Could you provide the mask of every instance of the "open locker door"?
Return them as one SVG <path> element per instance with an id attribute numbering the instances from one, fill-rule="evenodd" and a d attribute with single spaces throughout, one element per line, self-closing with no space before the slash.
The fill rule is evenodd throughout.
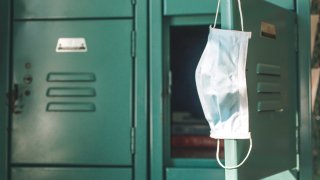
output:
<path id="1" fill-rule="evenodd" d="M 263 1 L 251 0 L 242 1 L 242 6 L 244 18 L 244 30 L 252 32 L 252 37 L 249 43 L 247 62 L 247 77 L 249 104 L 250 130 L 252 134 L 253 144 L 253 148 L 250 156 L 246 163 L 238 169 L 226 170 L 226 179 L 262 179 L 266 178 L 287 179 L 295 179 L 297 163 L 297 126 L 298 98 L 297 41 L 297 36 L 296 13 L 291 11 Z M 225 142 L 225 151 L 226 165 L 231 166 L 237 164 L 243 159 L 247 152 L 249 145 L 246 141 L 238 141 L 230 140 Z M 233 20 L 238 22 L 238 16 L 234 16 Z M 238 10 L 234 9 L 234 15 L 237 15 Z M 234 1 L 233 7 L 237 7 L 236 1 Z"/>

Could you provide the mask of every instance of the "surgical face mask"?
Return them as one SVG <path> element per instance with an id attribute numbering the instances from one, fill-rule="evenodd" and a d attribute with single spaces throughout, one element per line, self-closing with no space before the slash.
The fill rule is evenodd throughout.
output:
<path id="1" fill-rule="evenodd" d="M 216 156 L 219 164 L 226 169 L 232 169 L 241 166 L 246 160 L 251 152 L 252 144 L 251 135 L 249 131 L 248 99 L 247 95 L 246 74 L 245 75 L 248 42 L 251 37 L 251 32 L 244 32 L 240 0 L 238 2 L 240 13 L 242 31 L 225 30 L 215 29 L 220 2 L 219 0 L 217 8 L 214 26 L 209 28 L 210 30 L 208 40 L 205 48 L 198 64 L 196 71 L 196 85 L 202 108 L 211 130 L 210 137 L 218 139 L 218 144 Z M 218 156 L 219 152 L 220 139 L 250 139 L 250 146 L 247 155 L 243 161 L 238 165 L 230 167 L 225 167 L 220 161 Z"/>

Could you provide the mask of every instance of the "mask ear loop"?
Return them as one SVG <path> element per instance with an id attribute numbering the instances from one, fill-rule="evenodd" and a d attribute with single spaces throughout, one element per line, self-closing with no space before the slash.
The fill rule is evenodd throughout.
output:
<path id="1" fill-rule="evenodd" d="M 239 164 L 235 166 L 230 166 L 228 167 L 222 164 L 219 158 L 220 141 L 220 139 L 217 139 L 217 143 L 216 158 L 220 166 L 224 168 L 225 169 L 235 169 L 241 166 L 242 166 L 249 156 L 251 152 L 252 148 L 252 139 L 250 135 L 250 144 L 249 149 L 246 156 L 245 157 L 240 164 Z"/>
<path id="2" fill-rule="evenodd" d="M 216 28 L 217 18 L 219 13 L 220 1 L 221 0 L 218 0 L 217 8 L 216 11 L 214 23 L 213 28 Z"/>
<path id="3" fill-rule="evenodd" d="M 243 17 L 241 5 L 241 1 L 239 0 L 238 1 L 238 5 L 240 16 L 241 26 L 241 30 L 244 31 L 243 21 Z M 219 12 L 220 4 L 220 0 L 218 0 L 218 1 L 215 17 L 214 24 L 213 28 L 214 28 L 216 27 L 217 19 Z"/>

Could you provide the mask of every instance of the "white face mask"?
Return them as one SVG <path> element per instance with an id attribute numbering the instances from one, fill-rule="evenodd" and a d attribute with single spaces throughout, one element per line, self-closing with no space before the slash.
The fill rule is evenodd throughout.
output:
<path id="1" fill-rule="evenodd" d="M 245 75 L 248 42 L 251 37 L 251 32 L 245 32 L 244 33 L 240 0 L 238 0 L 241 20 L 242 31 L 225 30 L 215 29 L 220 2 L 219 0 L 215 20 L 214 27 L 210 27 L 209 38 L 196 70 L 196 85 L 202 107 L 206 118 L 211 128 L 210 137 L 218 139 L 217 155 L 217 159 L 220 165 L 227 169 L 231 169 L 236 168 L 242 165 L 248 157 L 251 151 L 252 143 L 249 127 L 248 102 L 246 80 L 246 73 Z M 219 139 L 250 139 L 250 147 L 246 157 L 239 165 L 231 167 L 226 167 L 219 161 Z"/>

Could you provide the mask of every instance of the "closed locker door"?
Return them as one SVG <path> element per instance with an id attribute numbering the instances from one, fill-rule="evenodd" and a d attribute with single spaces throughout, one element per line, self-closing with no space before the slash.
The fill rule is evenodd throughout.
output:
<path id="1" fill-rule="evenodd" d="M 132 161 L 130 149 L 132 117 L 132 77 L 131 36 L 132 22 L 128 20 L 110 20 L 66 21 L 20 21 L 14 23 L 13 72 L 13 86 L 16 97 L 12 115 L 11 152 L 11 165 L 37 164 L 50 165 L 111 165 L 127 167 L 132 166 Z"/>

